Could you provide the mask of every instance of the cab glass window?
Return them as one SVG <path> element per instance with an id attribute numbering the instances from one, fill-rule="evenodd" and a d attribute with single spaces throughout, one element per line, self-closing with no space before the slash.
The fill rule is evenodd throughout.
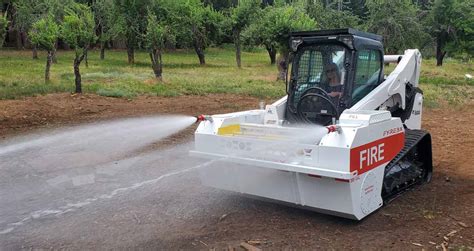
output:
<path id="1" fill-rule="evenodd" d="M 293 70 L 293 86 L 292 105 L 296 106 L 303 93 L 307 90 L 313 87 L 318 87 L 330 93 L 329 85 L 343 85 L 345 80 L 346 70 L 344 67 L 344 61 L 346 53 L 346 49 L 339 45 L 321 45 L 319 46 L 313 46 L 305 48 L 299 52 L 296 56 L 293 64 L 296 66 Z"/>
<path id="2" fill-rule="evenodd" d="M 362 50 L 358 52 L 356 67 L 355 80 L 352 95 L 352 104 L 356 103 L 377 87 L 380 83 L 379 79 L 382 68 L 382 56 L 380 51 L 374 50 Z"/>

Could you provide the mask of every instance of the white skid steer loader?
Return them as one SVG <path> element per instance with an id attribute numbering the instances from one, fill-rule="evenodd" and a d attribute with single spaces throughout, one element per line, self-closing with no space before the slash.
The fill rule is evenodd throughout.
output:
<path id="1" fill-rule="evenodd" d="M 343 217 L 360 220 L 414 185 L 430 181 L 432 173 L 431 135 L 421 129 L 423 93 L 418 87 L 421 62 L 421 54 L 417 49 L 406 50 L 404 55 L 384 56 L 381 36 L 350 29 L 330 30 L 291 33 L 290 40 L 292 64 L 290 77 L 287 83 L 287 96 L 262 109 L 210 116 L 200 115 L 198 119 L 199 125 L 195 133 L 195 148 L 190 155 L 213 159 L 212 164 L 200 169 L 201 182 L 205 185 L 271 200 Z M 386 63 L 398 63 L 392 73 L 384 79 L 383 68 Z"/>

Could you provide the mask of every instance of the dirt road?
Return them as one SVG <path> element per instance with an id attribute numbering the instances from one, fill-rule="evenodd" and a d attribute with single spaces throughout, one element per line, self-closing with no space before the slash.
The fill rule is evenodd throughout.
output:
<path id="1" fill-rule="evenodd" d="M 204 161 L 188 157 L 186 153 L 192 146 L 193 126 L 170 137 L 156 137 L 132 151 L 113 156 L 98 154 L 93 158 L 84 155 L 82 145 L 61 149 L 65 155 L 53 155 L 50 144 L 18 152 L 0 153 L 0 249 L 37 248 L 101 249 L 108 248 L 182 249 L 239 248 L 240 243 L 246 241 L 257 247 L 265 249 L 303 249 L 328 248 L 380 249 L 385 248 L 408 249 L 442 249 L 442 245 L 448 247 L 473 249 L 474 245 L 474 154 L 470 154 L 474 147 L 474 105 L 457 110 L 441 109 L 425 111 L 423 124 L 433 135 L 434 165 L 434 177 L 432 183 L 409 192 L 360 222 L 348 220 L 242 197 L 235 193 L 201 187 L 196 170 Z M 258 99 L 225 95 L 213 95 L 206 97 L 178 97 L 174 98 L 140 97 L 131 101 L 93 96 L 72 96 L 65 94 L 56 94 L 20 100 L 0 101 L 0 144 L 8 144 L 17 136 L 35 132 L 48 133 L 53 129 L 116 118 L 160 114 L 182 114 L 193 115 L 201 113 L 213 114 L 257 107 Z M 47 163 L 58 156 L 68 156 L 67 164 Z"/>

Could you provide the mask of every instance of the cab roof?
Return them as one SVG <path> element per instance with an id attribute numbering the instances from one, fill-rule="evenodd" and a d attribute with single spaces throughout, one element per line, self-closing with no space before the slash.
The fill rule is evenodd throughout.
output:
<path id="1" fill-rule="evenodd" d="M 309 46 L 327 43 L 336 42 L 343 44 L 350 49 L 355 50 L 370 48 L 379 50 L 383 52 L 383 38 L 382 36 L 371 33 L 359 31 L 355 29 L 349 28 L 342 29 L 320 30 L 312 31 L 308 31 L 294 32 L 290 33 L 290 48 L 295 52 L 300 45 L 305 46 Z"/>
<path id="2" fill-rule="evenodd" d="M 326 36 L 349 35 L 352 35 L 365 38 L 376 40 L 382 42 L 382 36 L 375 34 L 361 31 L 351 28 L 345 28 L 341 29 L 335 29 L 323 30 L 305 31 L 293 32 L 289 35 L 292 37 L 305 37 Z"/>

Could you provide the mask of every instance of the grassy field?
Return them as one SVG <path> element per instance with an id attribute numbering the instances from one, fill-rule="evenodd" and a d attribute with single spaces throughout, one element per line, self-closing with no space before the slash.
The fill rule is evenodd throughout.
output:
<path id="1" fill-rule="evenodd" d="M 132 98 L 138 95 L 174 96 L 181 95 L 204 95 L 208 93 L 229 93 L 269 98 L 275 98 L 284 95 L 285 91 L 284 83 L 275 81 L 277 73 L 275 66 L 271 66 L 267 55 L 264 50 L 243 53 L 243 68 L 239 69 L 235 66 L 234 51 L 230 48 L 211 48 L 206 51 L 207 66 L 199 66 L 197 58 L 193 51 L 179 51 L 164 54 L 164 67 L 163 82 L 158 82 L 154 79 L 148 56 L 145 52 L 137 52 L 135 65 L 127 65 L 125 51 L 107 51 L 105 60 L 99 60 L 99 51 L 90 51 L 89 56 L 89 67 L 81 66 L 83 88 L 86 93 L 94 93 L 105 96 Z M 58 51 L 58 63 L 53 65 L 51 71 L 51 82 L 45 85 L 44 80 L 45 53 L 39 53 L 40 59 L 36 60 L 31 59 L 31 51 L 1 50 L 0 55 L 0 99 L 10 99 L 41 94 L 57 92 L 70 92 L 74 90 L 74 77 L 72 69 L 73 51 Z M 474 74 L 474 65 L 447 59 L 443 67 L 436 67 L 434 60 L 424 60 L 422 67 L 421 86 L 426 96 L 426 105 L 432 107 L 445 104 L 454 105 L 459 105 L 470 99 L 474 94 L 474 80 L 468 80 L 463 76 L 467 73 Z"/>

